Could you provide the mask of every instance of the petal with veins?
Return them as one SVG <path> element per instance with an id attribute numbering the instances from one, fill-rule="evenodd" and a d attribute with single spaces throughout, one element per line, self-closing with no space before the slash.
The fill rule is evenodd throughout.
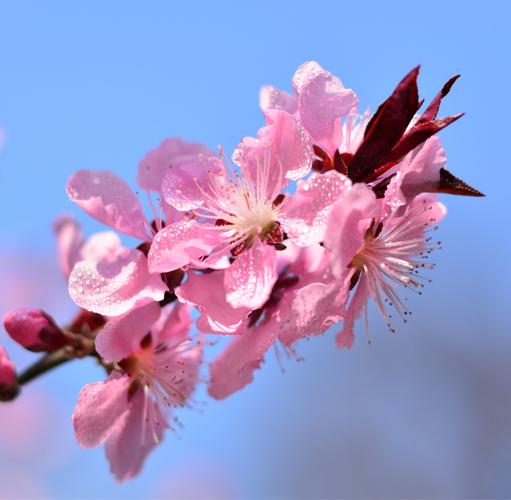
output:
<path id="1" fill-rule="evenodd" d="M 112 361 L 117 362 L 127 357 L 132 353 L 140 349 L 140 343 L 150 330 L 159 317 L 161 308 L 157 302 L 150 302 L 149 304 L 128 312 L 127 314 L 121 317 L 109 320 L 97 336 L 95 342 L 96 349 L 100 355 L 108 361 Z"/>
<path id="2" fill-rule="evenodd" d="M 189 211 L 200 207 L 204 202 L 205 193 L 209 193 L 210 177 L 221 175 L 225 170 L 221 159 L 211 156 L 207 157 L 203 156 L 197 156 L 186 161 L 169 170 L 162 183 L 162 194 L 166 202 L 178 210 L 183 211 Z"/>
<path id="3" fill-rule="evenodd" d="M 328 217 L 327 229 L 325 233 L 324 245 L 331 253 L 331 268 L 334 275 L 341 280 L 345 275 L 347 268 L 364 244 L 365 232 L 372 219 L 378 215 L 376 198 L 372 190 L 363 184 L 355 184 L 340 201 L 335 204 Z"/>
<path id="4" fill-rule="evenodd" d="M 240 254 L 231 266 L 225 272 L 225 276 L 224 281 L 227 301 L 235 308 L 245 307 L 252 309 L 256 309 L 260 307 L 268 300 L 277 277 L 276 266 L 276 252 L 274 248 L 261 242 L 259 239 L 256 239 L 252 247 Z"/>
<path id="5" fill-rule="evenodd" d="M 292 300 L 288 317 L 283 329 L 279 335 L 279 338 L 284 344 L 289 346 L 297 341 L 313 335 L 318 335 L 322 333 L 342 318 L 343 307 L 347 297 L 347 287 L 341 287 L 337 281 L 332 281 L 328 284 L 320 283 L 312 283 L 297 290 Z"/>
<path id="6" fill-rule="evenodd" d="M 313 158 L 312 144 L 308 135 L 292 116 L 288 112 L 277 110 L 268 110 L 267 115 L 267 125 L 259 129 L 257 138 L 247 137 L 243 139 L 234 152 L 232 158 L 235 163 L 248 170 L 254 181 L 258 184 L 264 183 L 263 188 L 269 194 L 274 191 L 280 194 L 280 189 L 287 183 L 287 179 L 298 179 L 306 175 L 310 170 Z M 262 180 L 261 171 L 268 170 L 267 180 Z"/>
<path id="7" fill-rule="evenodd" d="M 136 307 L 140 307 L 149 302 L 162 300 L 167 287 L 163 282 L 159 274 L 149 274 L 147 267 L 147 261 L 143 253 L 137 250 L 131 250 L 122 247 L 114 257 L 97 261 L 82 261 L 76 264 L 70 276 L 69 283 L 69 294 L 76 304 L 90 311 L 109 316 L 119 316 Z"/>
<path id="8" fill-rule="evenodd" d="M 129 411 L 125 414 L 107 441 L 105 448 L 106 456 L 110 464 L 110 469 L 118 481 L 123 481 L 136 475 L 141 469 L 145 459 L 150 452 L 163 438 L 163 432 L 168 426 L 165 418 L 157 404 L 148 397 L 144 390 L 139 389 L 131 399 Z"/>
<path id="9" fill-rule="evenodd" d="M 190 264 L 198 264 L 201 258 L 209 255 L 211 251 L 226 241 L 222 234 L 222 229 L 214 226 L 206 226 L 199 224 L 193 220 L 185 220 L 168 225 L 156 234 L 150 249 L 148 256 L 149 268 L 151 272 L 169 272 Z"/>
<path id="10" fill-rule="evenodd" d="M 296 244 L 300 246 L 307 246 L 313 243 L 320 243 L 324 238 L 328 215 L 332 207 L 344 194 L 351 186 L 351 181 L 343 175 L 335 171 L 331 171 L 324 174 L 312 176 L 309 180 L 299 183 L 297 191 L 282 208 L 278 220 L 289 238 Z"/>
<path id="11" fill-rule="evenodd" d="M 306 62 L 299 67 L 292 79 L 293 86 L 298 95 L 298 101 L 301 123 L 313 138 L 317 140 L 327 140 L 332 139 L 334 132 L 334 123 L 336 119 L 355 111 L 358 105 L 358 98 L 351 89 L 346 89 L 340 80 L 315 62 Z"/>
<path id="12" fill-rule="evenodd" d="M 114 374 L 105 381 L 88 384 L 81 389 L 72 418 L 77 441 L 83 447 L 94 447 L 104 443 L 109 436 L 119 425 L 123 416 L 128 410 L 128 389 L 130 382 L 129 376 Z"/>
<path id="13" fill-rule="evenodd" d="M 67 191 L 70 199 L 97 220 L 126 234 L 143 240 L 147 238 L 146 227 L 146 221 L 138 198 L 125 181 L 112 172 L 104 171 L 80 170 L 71 176 L 67 186 Z"/>
<path id="14" fill-rule="evenodd" d="M 140 187 L 146 190 L 151 191 L 160 192 L 162 188 L 162 184 L 165 177 L 174 167 L 188 161 L 201 155 L 210 156 L 214 154 L 206 147 L 198 143 L 188 142 L 173 137 L 167 139 L 160 144 L 157 148 L 150 150 L 140 162 L 138 168 L 137 182 Z"/>
<path id="15" fill-rule="evenodd" d="M 235 333 L 242 323 L 250 311 L 250 309 L 244 308 L 234 308 L 226 299 L 226 292 L 224 286 L 224 271 L 218 271 L 213 273 L 201 274 L 189 273 L 187 281 L 182 285 L 176 289 L 175 293 L 180 301 L 197 307 L 201 314 L 197 321 L 197 327 L 202 331 L 216 333 Z"/>
<path id="16" fill-rule="evenodd" d="M 272 109 L 282 110 L 292 114 L 296 113 L 298 106 L 297 98 L 296 96 L 280 90 L 267 84 L 260 89 L 259 102 L 260 107 L 265 114 Z"/>
<path id="17" fill-rule="evenodd" d="M 338 348 L 346 348 L 350 349 L 352 347 L 354 340 L 354 324 L 366 306 L 369 299 L 369 293 L 366 281 L 364 277 L 362 277 L 357 286 L 344 317 L 343 326 L 336 336 L 336 344 Z"/>
<path id="18" fill-rule="evenodd" d="M 72 269 L 77 262 L 82 260 L 81 251 L 85 241 L 80 225 L 72 216 L 61 216 L 55 220 L 53 227 L 57 238 L 57 248 L 60 266 L 63 273 L 67 279 Z"/>
<path id="19" fill-rule="evenodd" d="M 439 137 L 433 136 L 420 146 L 408 154 L 399 164 L 397 173 L 391 180 L 385 193 L 386 213 L 392 212 L 407 204 L 412 198 L 423 192 L 435 192 L 440 178 L 440 169 L 444 168 L 446 164 L 446 156 Z"/>
<path id="20" fill-rule="evenodd" d="M 253 371 L 259 368 L 264 359 L 265 354 L 275 341 L 277 328 L 273 322 L 269 322 L 260 327 L 248 329 L 242 334 L 233 338 L 225 349 L 210 366 L 210 383 L 208 389 L 209 394 L 216 399 L 223 399 L 247 385 L 254 380 Z"/>
<path id="21" fill-rule="evenodd" d="M 154 325 L 152 332 L 156 343 L 159 343 L 169 341 L 178 341 L 186 339 L 188 336 L 192 327 L 191 308 L 190 306 L 176 302 L 170 313 L 167 308 L 163 310 L 160 320 Z"/>
<path id="22" fill-rule="evenodd" d="M 81 249 L 81 260 L 87 260 L 96 262 L 103 259 L 115 258 L 116 255 L 123 246 L 119 237 L 116 233 L 109 231 L 104 232 L 96 233 L 89 237 Z"/>

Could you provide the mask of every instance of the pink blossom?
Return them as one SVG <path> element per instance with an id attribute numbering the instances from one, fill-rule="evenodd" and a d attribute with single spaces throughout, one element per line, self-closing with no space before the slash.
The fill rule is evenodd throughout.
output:
<path id="1" fill-rule="evenodd" d="M 311 61 L 303 64 L 299 67 L 293 77 L 292 82 L 295 94 L 291 95 L 270 86 L 262 87 L 260 94 L 260 105 L 266 115 L 274 109 L 284 110 L 296 117 L 301 125 L 308 133 L 312 142 L 320 146 L 329 153 L 333 153 L 339 146 L 342 140 L 342 125 L 341 118 L 355 113 L 358 106 L 358 98 L 351 89 L 346 89 L 341 80 L 322 68 L 318 63 Z"/>
<path id="2" fill-rule="evenodd" d="M 194 171 L 191 164 L 187 173 L 176 180 L 182 174 L 173 169 L 165 178 L 164 185 L 180 185 L 178 192 L 172 189 L 164 190 L 167 202 L 182 210 L 192 211 L 190 220 L 171 224 L 162 229 L 155 237 L 148 256 L 150 272 L 167 272 L 187 265 L 196 268 L 224 268 L 224 286 L 227 302 L 234 308 L 258 309 L 267 301 L 276 280 L 276 250 L 284 248 L 282 244 L 284 232 L 289 230 L 289 241 L 304 245 L 304 234 L 324 223 L 326 206 L 349 185 L 341 174 L 336 174 L 339 182 L 331 182 L 324 190 L 325 202 L 293 204 L 283 192 L 289 180 L 307 174 L 311 164 L 312 151 L 296 122 L 286 112 L 274 110 L 269 113 L 269 123 L 259 131 L 257 138 L 244 138 L 232 156 L 239 166 L 239 170 L 229 168 L 219 159 L 208 159 L 206 166 L 203 158 L 197 158 Z M 229 251 L 234 259 L 230 266 L 224 263 Z M 319 197 L 324 193 L 318 185 L 316 191 Z"/>
<path id="3" fill-rule="evenodd" d="M 137 249 L 130 250 L 122 246 L 119 236 L 112 232 L 97 233 L 85 240 L 80 227 L 72 218 L 65 216 L 58 219 L 55 225 L 59 258 L 62 270 L 69 279 L 69 294 L 76 304 L 89 311 L 109 316 L 117 316 L 153 300 L 162 300 L 167 289 L 159 274 L 150 274 L 147 269 L 147 260 L 143 252 Z"/>
<path id="4" fill-rule="evenodd" d="M 328 271 L 328 257 L 322 247 L 315 245 L 302 249 L 290 246 L 285 252 L 279 253 L 278 278 L 266 303 L 260 308 L 252 311 L 236 332 L 237 334 L 210 367 L 210 379 L 209 392 L 214 398 L 222 399 L 245 386 L 253 380 L 254 376 L 253 372 L 262 364 L 266 352 L 273 346 L 280 344 L 289 352 L 293 353 L 291 346 L 299 340 L 314 335 L 318 335 L 340 320 L 347 295 L 347 288 L 340 288 Z M 192 303 L 199 297 L 206 297 L 196 288 L 188 287 L 186 283 L 179 288 L 186 290 L 188 300 Z M 208 314 L 208 319 L 217 314 L 211 300 L 210 304 L 202 303 L 203 315 Z"/>
<path id="5" fill-rule="evenodd" d="M 215 399 L 224 399 L 253 381 L 270 348 L 299 359 L 294 346 L 301 340 L 325 333 L 331 326 L 342 321 L 342 328 L 336 336 L 337 347 L 352 348 L 355 322 L 365 312 L 368 337 L 367 305 L 372 298 L 391 332 L 395 332 L 392 313 L 406 321 L 410 312 L 402 295 L 403 287 L 421 295 L 425 280 L 422 271 L 433 268 L 428 256 L 441 245 L 429 236 L 446 212 L 434 193 L 483 195 L 447 171 L 444 151 L 436 134 L 463 115 L 438 118 L 440 105 L 459 75 L 449 79 L 422 114 L 417 82 L 419 67 L 412 69 L 373 114 L 358 115 L 358 99 L 354 92 L 316 62 L 306 62 L 293 74 L 291 95 L 269 86 L 262 88 L 259 101 L 266 121 L 254 137 L 243 137 L 229 160 L 201 145 L 171 137 L 147 153 L 138 165 L 137 185 L 145 194 L 152 213 L 147 217 L 138 193 L 112 171 L 79 170 L 71 177 L 66 188 L 71 200 L 98 221 L 127 236 L 141 240 L 131 248 L 124 246 L 117 232 L 105 231 L 85 238 L 78 222 L 66 215 L 55 222 L 60 268 L 68 280 L 69 295 L 81 309 L 68 326 L 60 329 L 50 315 L 39 309 L 15 310 L 4 317 L 4 326 L 11 338 L 29 350 L 49 353 L 18 376 L 4 349 L 0 346 L 0 402 L 14 399 L 25 383 L 67 360 L 91 355 L 108 374 L 105 380 L 86 385 L 81 391 L 72 418 L 77 440 L 82 447 L 104 446 L 111 470 L 119 482 L 137 475 L 152 449 L 163 439 L 165 429 L 173 430 L 178 407 L 191 407 L 193 393 L 199 381 L 203 334 L 230 334 L 226 347 L 210 365 L 208 392 Z M 199 313 L 195 324 L 201 335 L 190 339 L 192 306 Z"/>
<path id="6" fill-rule="evenodd" d="M 126 234 L 143 240 L 147 239 L 147 226 L 142 207 L 138 199 L 126 182 L 112 172 L 102 171 L 80 170 L 70 178 L 67 188 L 70 199 L 97 220 Z"/>
<path id="7" fill-rule="evenodd" d="M 193 143 L 188 143 L 177 138 L 169 138 L 156 148 L 147 153 L 140 163 L 138 169 L 137 183 L 147 194 L 148 200 L 153 212 L 154 222 L 146 220 L 142 206 L 137 196 L 125 181 L 112 172 L 106 171 L 81 170 L 72 175 L 68 183 L 67 190 L 69 197 L 73 201 L 90 215 L 101 222 L 123 233 L 145 241 L 151 241 L 153 234 L 175 218 L 176 212 L 171 209 L 161 196 L 162 185 L 165 175 L 174 169 L 180 169 L 187 164 L 189 158 L 199 155 L 207 156 L 211 154 L 207 148 L 199 144 Z M 150 192 L 155 192 L 158 196 L 159 207 L 154 207 Z"/>
<path id="8" fill-rule="evenodd" d="M 107 380 L 86 385 L 80 393 L 73 417 L 73 423 L 79 445 L 86 447 L 94 447 L 105 443 L 105 450 L 112 472 L 119 481 L 132 477 L 139 472 L 147 455 L 163 438 L 164 428 L 172 429 L 170 419 L 175 419 L 174 408 L 188 406 L 196 384 L 202 355 L 200 344 L 192 342 L 188 337 L 191 322 L 187 306 L 177 305 L 160 317 L 158 304 L 151 303 L 120 318 L 110 321 L 97 339 L 97 350 L 105 359 L 118 362 Z"/>
<path id="9" fill-rule="evenodd" d="M 428 261 L 429 254 L 439 245 L 432 242 L 428 234 L 432 228 L 445 215 L 445 208 L 430 195 L 421 195 L 413 199 L 402 213 L 384 211 L 385 200 L 377 200 L 373 191 L 363 184 L 356 184 L 334 206 L 330 214 L 324 243 L 331 255 L 331 270 L 337 280 L 353 289 L 351 298 L 344 319 L 343 330 L 337 335 L 337 346 L 342 347 L 351 347 L 354 338 L 353 331 L 354 322 L 366 308 L 370 296 L 374 299 L 390 330 L 395 331 L 391 321 L 390 307 L 394 309 L 400 317 L 406 318 L 409 312 L 397 288 L 402 286 L 421 294 L 424 280 L 420 271 L 434 267 Z"/>
<path id="10" fill-rule="evenodd" d="M 64 346 L 68 343 L 68 339 L 62 330 L 58 327 L 53 318 L 43 311 L 38 309 L 19 309 L 9 313 L 4 316 L 3 321 L 4 326 L 11 338 L 27 349 L 35 352 L 44 351 L 52 351 Z"/>
<path id="11" fill-rule="evenodd" d="M 69 276 L 69 289 L 71 297 L 80 307 L 103 315 L 116 316 L 124 314 L 129 310 L 143 305 L 152 300 L 161 301 L 168 289 L 162 281 L 159 272 L 151 273 L 147 271 L 147 248 L 155 233 L 169 223 L 177 220 L 179 213 L 161 198 L 162 181 L 166 173 L 174 169 L 179 170 L 188 162 L 190 157 L 198 154 L 205 155 L 210 154 L 205 147 L 172 138 L 166 140 L 157 148 L 149 152 L 139 165 L 138 182 L 146 192 L 155 219 L 151 222 L 144 215 L 141 203 L 126 182 L 110 171 L 81 170 L 74 174 L 68 182 L 68 193 L 70 198 L 93 217 L 119 231 L 145 241 L 138 249 L 130 250 L 121 246 L 119 238 L 113 233 L 99 233 L 85 241 L 78 224 L 69 217 L 60 218 L 55 225 L 58 240 L 59 256 L 64 275 Z M 150 191 L 158 194 L 159 210 L 154 206 Z"/>

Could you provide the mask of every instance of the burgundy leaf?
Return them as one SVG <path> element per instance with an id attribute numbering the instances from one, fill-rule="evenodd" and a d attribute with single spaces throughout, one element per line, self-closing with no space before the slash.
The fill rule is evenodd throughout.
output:
<path id="1" fill-rule="evenodd" d="M 461 75 L 457 74 L 446 82 L 439 93 L 435 97 L 421 117 L 418 121 L 417 124 L 428 121 L 431 121 L 436 119 L 439 109 L 441 101 L 449 92 L 451 88 L 455 82 Z"/>
<path id="2" fill-rule="evenodd" d="M 348 167 L 349 177 L 356 182 L 362 180 L 383 164 L 388 153 L 399 141 L 419 107 L 417 83 L 417 78 L 419 71 L 419 65 L 404 77 L 392 94 L 378 109 L 368 124 L 363 140 Z"/>
<path id="3" fill-rule="evenodd" d="M 414 149 L 432 136 L 464 115 L 463 113 L 437 120 L 419 123 L 419 121 L 411 128 L 392 150 L 385 159 L 385 164 L 376 170 L 365 179 L 367 183 L 375 180 L 399 162 L 406 154 Z"/>
<path id="4" fill-rule="evenodd" d="M 435 189 L 435 192 L 443 193 L 466 196 L 472 196 L 481 197 L 485 195 L 469 185 L 460 179 L 456 177 L 447 170 L 442 168 L 440 171 L 440 178 L 437 189 Z"/>

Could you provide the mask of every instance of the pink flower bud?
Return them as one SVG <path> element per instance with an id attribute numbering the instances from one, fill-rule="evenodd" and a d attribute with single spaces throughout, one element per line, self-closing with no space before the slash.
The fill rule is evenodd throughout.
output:
<path id="1" fill-rule="evenodd" d="M 9 401 L 16 395 L 17 391 L 16 372 L 15 367 L 4 349 L 0 345 L 0 401 Z"/>
<path id="2" fill-rule="evenodd" d="M 18 309 L 5 315 L 3 319 L 4 326 L 11 338 L 27 349 L 36 352 L 44 351 L 48 352 L 59 348 L 67 344 L 68 340 L 66 336 L 56 324 L 52 317 L 43 311 L 36 309 Z"/>
<path id="3" fill-rule="evenodd" d="M 16 371 L 14 365 L 8 356 L 4 348 L 0 346 L 0 385 L 10 386 L 15 385 L 16 381 Z"/>

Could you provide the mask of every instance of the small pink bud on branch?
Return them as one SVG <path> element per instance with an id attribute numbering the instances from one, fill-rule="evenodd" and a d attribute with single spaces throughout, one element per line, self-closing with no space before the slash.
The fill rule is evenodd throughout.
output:
<path id="1" fill-rule="evenodd" d="M 36 309 L 18 309 L 5 315 L 3 322 L 6 330 L 12 339 L 28 350 L 35 352 L 50 352 L 69 344 L 69 337 L 61 330 L 52 317 L 42 310 Z"/>
<path id="2" fill-rule="evenodd" d="M 16 370 L 14 365 L 8 356 L 5 350 L 0 345 L 0 401 L 8 401 L 14 398 L 18 391 L 16 375 Z"/>

